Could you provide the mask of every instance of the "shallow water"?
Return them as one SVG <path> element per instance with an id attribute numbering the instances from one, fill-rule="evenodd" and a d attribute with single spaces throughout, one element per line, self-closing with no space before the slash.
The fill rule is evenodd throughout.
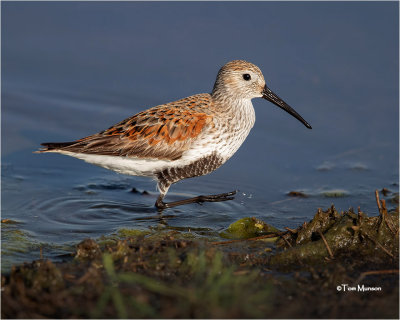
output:
<path id="1" fill-rule="evenodd" d="M 385 187 L 393 191 L 398 190 L 398 3 L 174 3 L 44 3 L 2 3 L 2 218 L 18 221 L 18 225 L 2 226 L 2 267 L 7 268 L 12 263 L 38 258 L 40 246 L 45 257 L 59 258 L 71 251 L 72 246 L 84 238 L 113 234 L 120 228 L 168 228 L 191 231 L 201 236 L 218 232 L 242 217 L 255 216 L 279 228 L 294 227 L 311 218 L 318 207 L 326 208 L 333 203 L 340 211 L 359 206 L 370 215 L 377 214 L 373 190 Z M 219 66 L 235 58 L 250 60 L 261 68 L 270 87 L 301 114 L 314 128 L 309 131 L 296 120 L 266 101 L 253 100 L 257 118 L 256 124 L 245 143 L 228 163 L 210 175 L 181 182 L 171 187 L 167 200 L 171 201 L 191 196 L 240 190 L 234 201 L 221 203 L 194 204 L 167 210 L 160 216 L 154 206 L 157 195 L 154 180 L 124 176 L 61 155 L 32 153 L 44 141 L 70 141 L 102 130 L 148 107 L 202 92 L 210 92 Z M 306 198 L 287 197 L 289 191 L 302 191 L 310 196 Z M 324 192 L 334 190 L 344 193 L 343 197 L 327 197 Z"/>

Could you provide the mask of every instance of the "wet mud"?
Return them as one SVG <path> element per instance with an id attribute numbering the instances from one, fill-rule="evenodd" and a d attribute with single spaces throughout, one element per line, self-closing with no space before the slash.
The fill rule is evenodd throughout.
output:
<path id="1" fill-rule="evenodd" d="M 3 318 L 399 318 L 399 213 L 398 206 L 393 210 L 387 210 L 385 201 L 377 197 L 379 215 L 369 217 L 359 209 L 339 212 L 333 206 L 325 210 L 318 209 L 313 219 L 294 229 L 278 230 L 260 220 L 250 217 L 239 220 L 221 233 L 222 241 L 194 237 L 186 232 L 174 231 L 152 232 L 123 229 L 117 238 L 87 239 L 78 244 L 72 257 L 61 263 L 41 259 L 12 268 L 10 273 L 2 276 L 2 309 L 1 314 Z"/>

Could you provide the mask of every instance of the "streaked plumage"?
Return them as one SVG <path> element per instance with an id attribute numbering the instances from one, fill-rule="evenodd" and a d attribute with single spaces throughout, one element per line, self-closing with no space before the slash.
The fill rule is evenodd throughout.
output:
<path id="1" fill-rule="evenodd" d="M 215 196 L 204 196 L 172 203 L 164 203 L 163 199 L 172 184 L 183 179 L 202 175 L 212 172 L 228 160 L 238 149 L 249 133 L 255 122 L 255 115 L 251 99 L 257 97 L 262 97 L 276 104 L 311 128 L 299 115 L 266 87 L 264 78 L 259 68 L 251 63 L 241 60 L 234 60 L 221 67 L 211 94 L 198 94 L 176 101 L 154 107 L 139 113 L 101 132 L 72 142 L 60 143 L 42 143 L 45 148 L 37 152 L 54 152 L 72 156 L 123 174 L 152 177 L 157 180 L 160 194 L 155 206 L 161 208 L 170 207 L 190 202 L 221 201 L 232 199 L 233 193 L 223 194 Z"/>

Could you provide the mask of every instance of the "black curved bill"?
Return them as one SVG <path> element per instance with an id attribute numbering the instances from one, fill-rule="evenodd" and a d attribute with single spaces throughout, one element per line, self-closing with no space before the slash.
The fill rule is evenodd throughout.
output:
<path id="1" fill-rule="evenodd" d="M 304 124 L 307 128 L 312 129 L 311 125 L 307 122 L 292 108 L 286 103 L 278 96 L 274 93 L 266 86 L 265 86 L 263 91 L 262 94 L 262 98 L 266 99 L 290 114 Z"/>

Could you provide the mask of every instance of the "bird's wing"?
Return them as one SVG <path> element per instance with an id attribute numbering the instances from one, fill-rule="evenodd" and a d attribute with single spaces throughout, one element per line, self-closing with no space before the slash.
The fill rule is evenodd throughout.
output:
<path id="1" fill-rule="evenodd" d="M 97 134 L 83 138 L 65 145 L 54 143 L 42 144 L 48 148 L 42 151 L 67 151 L 77 153 L 133 157 L 172 160 L 179 159 L 182 155 L 190 146 L 194 139 L 207 128 L 213 126 L 212 116 L 207 112 L 211 103 L 211 98 L 209 94 L 200 94 L 166 104 L 157 106 L 137 114 Z"/>

